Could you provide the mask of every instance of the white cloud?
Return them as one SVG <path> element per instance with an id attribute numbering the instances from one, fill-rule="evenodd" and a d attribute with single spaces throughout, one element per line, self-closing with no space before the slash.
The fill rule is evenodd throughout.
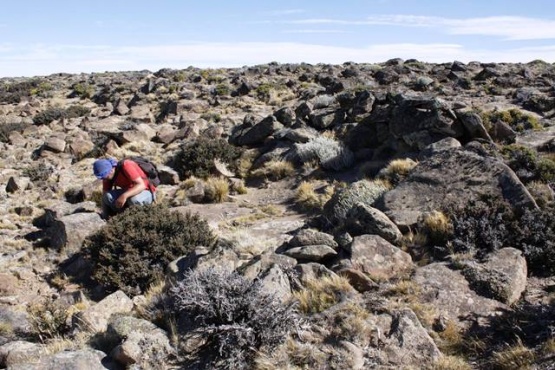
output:
<path id="1" fill-rule="evenodd" d="M 448 34 L 463 35 L 478 35 L 497 36 L 512 40 L 555 39 L 555 20 L 522 17 L 506 16 L 460 19 L 435 17 L 408 15 L 379 15 L 369 17 L 363 20 L 319 19 L 308 19 L 291 21 L 285 22 L 293 24 L 344 25 L 354 26 L 375 25 L 382 25 L 402 27 L 422 27 L 437 28 Z"/>
<path id="2" fill-rule="evenodd" d="M 202 68 L 213 67 L 235 67 L 260 64 L 276 61 L 282 63 L 297 63 L 304 62 L 313 64 L 322 63 L 339 64 L 349 61 L 360 63 L 379 63 L 395 57 L 406 59 L 414 58 L 425 62 L 440 63 L 458 60 L 464 62 L 474 61 L 487 62 L 527 62 L 537 59 L 548 61 L 555 61 L 555 46 L 545 47 L 531 47 L 498 51 L 475 49 L 470 49 L 457 44 L 378 44 L 361 47 L 348 47 L 293 43 L 205 43 L 135 47 L 113 47 L 102 45 L 93 46 L 65 45 L 48 46 L 40 45 L 33 49 L 24 49 L 7 51 L 0 48 L 0 70 L 3 76 L 22 76 L 45 75 L 62 72 L 70 73 L 116 71 L 148 70 L 156 71 L 162 68 L 183 68 L 194 66 Z"/>
<path id="3" fill-rule="evenodd" d="M 313 29 L 299 29 L 295 30 L 286 30 L 281 32 L 281 33 L 292 34 L 296 34 L 294 33 L 301 34 L 339 34 L 350 33 L 349 31 L 341 30 L 333 30 Z"/>
<path id="4" fill-rule="evenodd" d="M 286 10 L 278 10 L 272 11 L 265 13 L 265 15 L 276 16 L 282 16 L 287 15 L 304 13 L 305 11 L 301 9 L 288 9 Z"/>

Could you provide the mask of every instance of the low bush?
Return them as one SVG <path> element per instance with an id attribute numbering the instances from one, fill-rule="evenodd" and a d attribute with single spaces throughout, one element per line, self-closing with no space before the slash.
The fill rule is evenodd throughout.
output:
<path id="1" fill-rule="evenodd" d="M 282 342 L 290 331 L 295 329 L 299 318 L 293 304 L 282 303 L 280 299 L 263 291 L 263 287 L 256 281 L 249 280 L 235 272 L 229 272 L 214 268 L 200 270 L 192 270 L 170 290 L 170 300 L 173 304 L 178 315 L 178 332 L 184 343 L 191 337 L 201 339 L 196 341 L 199 345 L 192 349 L 182 348 L 181 353 L 186 368 L 233 369 L 250 369 L 259 351 L 270 351 Z"/>
<path id="2" fill-rule="evenodd" d="M 302 163 L 310 162 L 314 160 L 318 160 L 321 166 L 326 169 L 338 171 L 350 167 L 354 161 L 354 155 L 351 150 L 338 141 L 324 136 L 319 136 L 305 143 L 295 144 L 295 152 L 297 156 Z"/>
<path id="3" fill-rule="evenodd" d="M 55 107 L 51 107 L 36 114 L 33 118 L 33 123 L 36 125 L 41 125 L 48 124 L 55 120 L 58 120 L 64 117 L 65 113 L 65 109 Z"/>
<path id="4" fill-rule="evenodd" d="M 181 256 L 186 255 L 198 246 L 204 246 L 210 248 L 214 245 L 215 239 L 206 221 L 195 215 L 172 212 L 160 204 L 155 205 L 131 207 L 124 212 L 113 217 L 99 231 L 87 238 L 85 242 L 85 256 L 93 265 L 93 279 L 102 285 L 109 293 L 120 289 L 129 295 L 141 294 L 154 282 L 163 278 L 168 263 Z"/>
<path id="5" fill-rule="evenodd" d="M 448 254 L 451 252 L 458 253 L 470 253 L 482 257 L 504 246 L 510 235 L 508 225 L 514 222 L 516 216 L 510 206 L 504 201 L 492 198 L 483 198 L 485 199 L 471 202 L 463 208 L 454 210 L 451 215 L 453 227 L 453 232 L 449 244 L 452 249 L 451 251 L 438 247 Z"/>
<path id="6" fill-rule="evenodd" d="M 491 127 L 493 123 L 500 121 L 504 122 L 516 131 L 521 132 L 527 130 L 538 130 L 542 128 L 542 126 L 538 120 L 538 119 L 531 115 L 523 113 L 520 109 L 510 109 L 509 110 L 503 111 L 482 112 L 481 117 L 485 127 L 487 128 Z"/>
<path id="7" fill-rule="evenodd" d="M 174 156 L 175 168 L 182 179 L 192 176 L 202 178 L 206 178 L 214 172 L 215 168 L 214 160 L 218 159 L 227 166 L 227 168 L 234 172 L 237 168 L 237 161 L 241 155 L 243 150 L 230 144 L 223 139 L 213 140 L 205 138 L 200 138 L 193 142 L 188 143 L 181 147 L 180 151 Z"/>
<path id="8" fill-rule="evenodd" d="M 72 105 L 65 110 L 64 115 L 65 118 L 71 118 L 84 117 L 89 115 L 91 111 L 91 109 L 87 107 L 80 105 Z"/>
<path id="9" fill-rule="evenodd" d="M 550 276 L 555 275 L 555 213 L 553 207 L 546 207 L 542 209 L 528 209 L 518 212 L 513 209 L 504 201 L 492 199 L 484 199 L 469 204 L 461 210 L 452 213 L 453 235 L 445 247 L 437 247 L 447 253 L 471 253 L 480 258 L 502 247 L 510 246 L 522 250 L 527 261 L 529 273 L 538 276 Z"/>
<path id="10" fill-rule="evenodd" d="M 35 95 L 39 95 L 43 96 L 46 93 L 52 90 L 52 86 L 50 83 L 39 78 L 34 78 L 23 81 L 14 83 L 5 83 L 0 86 L 0 102 L 11 104 L 15 104 L 20 103 L 21 99 Z"/>
<path id="11" fill-rule="evenodd" d="M 36 114 L 33 119 L 33 123 L 36 125 L 41 125 L 48 124 L 55 120 L 58 120 L 64 118 L 74 118 L 88 116 L 91 112 L 90 108 L 85 107 L 81 105 L 73 105 L 65 109 L 54 107 L 50 107 Z"/>

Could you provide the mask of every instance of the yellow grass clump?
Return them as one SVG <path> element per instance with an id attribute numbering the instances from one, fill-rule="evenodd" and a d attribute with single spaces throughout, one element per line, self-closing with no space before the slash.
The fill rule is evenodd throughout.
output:
<path id="1" fill-rule="evenodd" d="M 317 313 L 322 312 L 340 302 L 342 297 L 346 295 L 354 292 L 354 288 L 350 284 L 347 278 L 335 275 L 318 278 L 310 278 L 304 281 L 305 289 L 294 293 L 294 297 L 299 301 L 299 308 L 301 312 L 308 313 Z"/>

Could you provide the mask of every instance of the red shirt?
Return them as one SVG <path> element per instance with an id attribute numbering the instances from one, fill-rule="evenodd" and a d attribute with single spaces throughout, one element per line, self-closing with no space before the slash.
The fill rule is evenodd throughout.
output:
<path id="1" fill-rule="evenodd" d="M 131 188 L 135 185 L 133 180 L 140 177 L 144 180 L 146 187 L 152 191 L 156 191 L 156 188 L 150 184 L 146 175 L 142 169 L 134 161 L 130 160 L 124 160 L 122 165 L 119 170 L 116 170 L 114 177 L 112 180 L 107 179 L 103 181 L 103 187 L 104 191 L 110 191 L 113 185 L 126 190 Z"/>

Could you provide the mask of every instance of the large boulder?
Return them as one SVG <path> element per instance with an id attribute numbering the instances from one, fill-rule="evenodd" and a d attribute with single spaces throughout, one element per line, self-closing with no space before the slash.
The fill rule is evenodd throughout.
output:
<path id="1" fill-rule="evenodd" d="M 469 283 L 460 271 L 451 269 L 446 263 L 433 263 L 416 269 L 412 280 L 420 287 L 419 302 L 433 306 L 437 311 L 438 317 L 443 317 L 456 323 L 463 327 L 467 327 L 471 324 L 475 317 L 486 317 L 493 314 L 497 310 L 508 307 L 499 301 L 484 297 L 472 290 Z"/>
<path id="2" fill-rule="evenodd" d="M 511 305 L 517 301 L 526 288 L 527 278 L 527 266 L 525 258 L 522 256 L 522 252 L 514 248 L 503 248 L 488 256 L 488 259 L 484 263 L 472 262 L 466 263 L 462 271 L 464 275 L 469 282 L 471 287 L 480 294 L 490 298 L 496 299 L 506 304 Z"/>
<path id="3" fill-rule="evenodd" d="M 472 151 L 462 148 L 442 151 L 422 161 L 412 170 L 410 175 L 394 189 L 384 194 L 381 202 L 376 206 L 384 212 L 394 222 L 402 229 L 407 229 L 417 224 L 418 219 L 426 212 L 444 209 L 448 207 L 461 207 L 483 196 L 490 196 L 503 198 L 510 204 L 516 208 L 537 208 L 536 203 L 526 188 L 511 169 L 500 160 L 496 158 L 482 156 Z"/>

